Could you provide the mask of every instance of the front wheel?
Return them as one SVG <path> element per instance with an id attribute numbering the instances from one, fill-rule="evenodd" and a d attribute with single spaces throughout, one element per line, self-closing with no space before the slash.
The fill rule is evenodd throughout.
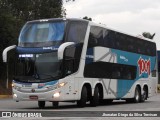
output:
<path id="1" fill-rule="evenodd" d="M 83 86 L 81 94 L 81 96 L 80 100 L 77 101 L 77 105 L 80 107 L 85 107 L 86 106 L 87 98 L 87 90 L 86 86 Z"/>
<path id="2" fill-rule="evenodd" d="M 53 103 L 52 101 L 52 105 L 54 108 L 58 108 L 59 104 L 59 102 L 58 101 L 54 101 Z"/>
<path id="3" fill-rule="evenodd" d="M 38 101 L 38 105 L 40 109 L 43 109 L 45 106 L 45 101 Z"/>

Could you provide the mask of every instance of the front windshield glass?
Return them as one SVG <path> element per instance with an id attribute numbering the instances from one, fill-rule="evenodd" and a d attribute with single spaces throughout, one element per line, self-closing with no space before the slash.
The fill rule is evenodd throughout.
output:
<path id="1" fill-rule="evenodd" d="M 55 80 L 61 77 L 60 63 L 57 57 L 57 52 L 52 52 L 52 53 L 34 54 L 19 54 L 17 64 L 15 68 L 16 68 L 16 70 L 15 79 L 20 81 L 33 82 L 38 82 L 54 80 Z"/>
<path id="2" fill-rule="evenodd" d="M 65 28 L 65 22 L 60 21 L 58 22 L 37 22 L 27 23 L 23 28 L 21 31 L 19 38 L 19 46 L 36 47 L 36 45 L 38 45 L 37 47 L 40 47 L 46 45 L 44 44 L 49 45 L 51 45 L 55 43 L 60 42 L 63 40 Z M 33 45 L 35 46 L 32 46 Z"/>

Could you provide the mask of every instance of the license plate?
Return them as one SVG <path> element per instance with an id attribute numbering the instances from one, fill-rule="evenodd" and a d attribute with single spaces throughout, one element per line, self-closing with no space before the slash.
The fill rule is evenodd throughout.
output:
<path id="1" fill-rule="evenodd" d="M 38 96 L 30 96 L 28 97 L 32 100 L 38 100 Z"/>

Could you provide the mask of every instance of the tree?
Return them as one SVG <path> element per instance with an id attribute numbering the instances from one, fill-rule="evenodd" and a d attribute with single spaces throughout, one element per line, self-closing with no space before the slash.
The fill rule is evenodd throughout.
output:
<path id="1" fill-rule="evenodd" d="M 9 4 L 9 8 L 10 8 L 13 15 L 17 18 L 24 19 L 26 21 L 36 19 L 50 18 L 53 17 L 51 18 L 58 17 L 62 17 L 64 16 L 63 5 L 63 1 L 61 0 L 8 0 L 10 5 Z"/>
<path id="2" fill-rule="evenodd" d="M 155 35 L 155 34 L 156 33 L 152 34 L 148 32 L 143 32 L 142 35 L 146 38 L 153 39 Z"/>

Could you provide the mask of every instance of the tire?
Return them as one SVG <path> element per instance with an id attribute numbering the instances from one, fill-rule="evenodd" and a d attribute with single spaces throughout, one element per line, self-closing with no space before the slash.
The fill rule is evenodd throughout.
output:
<path id="1" fill-rule="evenodd" d="M 137 87 L 136 86 L 135 93 L 133 101 L 134 99 L 134 103 L 139 103 L 141 100 L 141 93 L 139 88 Z"/>
<path id="2" fill-rule="evenodd" d="M 145 102 L 143 101 L 147 100 L 147 89 L 145 88 L 143 88 L 143 93 L 141 97 L 141 102 Z"/>
<path id="3" fill-rule="evenodd" d="M 59 102 L 57 101 L 56 101 L 52 102 L 53 109 L 54 108 L 58 108 L 59 104 Z"/>
<path id="4" fill-rule="evenodd" d="M 45 101 L 38 101 L 38 105 L 40 109 L 43 109 L 45 106 Z"/>
<path id="5" fill-rule="evenodd" d="M 99 88 L 97 87 L 95 87 L 94 94 L 95 95 L 91 97 L 90 101 L 90 105 L 95 107 L 95 106 L 99 105 L 100 94 L 99 93 Z"/>
<path id="6" fill-rule="evenodd" d="M 81 97 L 80 100 L 77 101 L 77 106 L 80 107 L 85 107 L 86 106 L 87 98 L 87 90 L 86 86 L 83 86 L 81 93 Z"/>

